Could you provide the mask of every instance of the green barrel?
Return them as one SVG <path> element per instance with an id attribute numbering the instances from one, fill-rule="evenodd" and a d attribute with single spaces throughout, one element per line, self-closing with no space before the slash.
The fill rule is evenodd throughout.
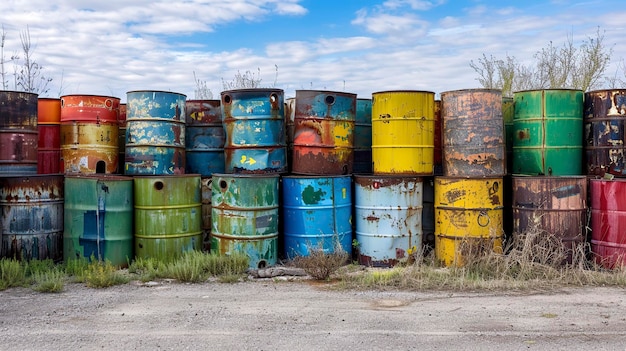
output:
<path id="1" fill-rule="evenodd" d="M 248 256 L 250 268 L 262 268 L 275 265 L 277 260 L 278 245 L 279 201 L 279 176 L 270 174 L 259 175 L 239 174 L 212 174 L 212 211 L 211 252 L 221 255 L 228 255 L 234 253 L 242 253 Z"/>
<path id="2" fill-rule="evenodd" d="M 199 174 L 144 176 L 134 178 L 135 219 L 134 232 L 136 258 L 153 258 L 167 260 L 179 257 L 185 252 L 202 249 L 202 240 L 201 178 Z"/>
<path id="3" fill-rule="evenodd" d="M 582 175 L 583 143 L 583 94 L 582 90 L 550 89 L 514 92 L 514 109 L 513 172 L 518 174 L 537 175 Z"/>
<path id="4" fill-rule="evenodd" d="M 82 258 L 94 258 L 100 261 L 108 261 L 117 266 L 124 267 L 134 258 L 133 251 L 133 179 L 129 177 L 98 174 L 100 175 L 66 175 L 65 182 L 64 223 L 63 242 L 63 254 L 64 260 Z"/>

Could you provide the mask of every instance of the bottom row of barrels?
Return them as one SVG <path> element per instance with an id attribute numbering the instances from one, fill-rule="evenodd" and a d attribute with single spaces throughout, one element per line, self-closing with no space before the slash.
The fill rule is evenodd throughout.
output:
<path id="1" fill-rule="evenodd" d="M 340 176 L 294 176 L 215 174 L 209 178 L 192 175 L 127 177 L 111 175 L 13 175 L 0 177 L 0 196 L 2 240 L 2 257 L 25 259 L 49 259 L 95 258 L 123 266 L 136 257 L 174 258 L 187 251 L 207 249 L 219 254 L 244 253 L 249 257 L 252 269 L 275 265 L 280 251 L 286 259 L 308 255 L 314 248 L 332 252 L 340 248 L 349 253 L 356 247 L 359 264 L 390 267 L 427 244 L 434 245 L 436 258 L 445 265 L 460 265 L 467 256 L 483 250 L 502 252 L 507 226 L 514 235 L 535 228 L 555 236 L 562 242 L 569 259 L 577 244 L 586 242 L 588 187 L 590 183 L 591 213 L 591 246 L 596 260 L 608 268 L 623 264 L 622 257 L 626 250 L 626 180 L 588 179 L 584 177 L 538 177 L 522 176 L 486 178 L 442 177 L 407 177 L 368 175 Z"/>

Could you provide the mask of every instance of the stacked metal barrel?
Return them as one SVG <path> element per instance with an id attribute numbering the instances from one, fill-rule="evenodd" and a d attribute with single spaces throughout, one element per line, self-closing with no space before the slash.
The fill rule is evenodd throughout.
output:
<path id="1" fill-rule="evenodd" d="M 501 252 L 503 237 L 503 178 L 506 171 L 505 160 L 504 127 L 502 115 L 502 95 L 500 90 L 480 89 L 468 89 L 441 93 L 442 108 L 443 176 L 435 177 L 434 192 L 435 224 L 435 257 L 445 265 L 463 265 L 468 258 L 492 251 Z"/>
<path id="2" fill-rule="evenodd" d="M 221 93 L 221 107 L 222 123 L 225 131 L 224 152 L 224 173 L 213 173 L 211 183 L 212 201 L 210 244 L 211 252 L 226 255 L 237 252 L 247 254 L 250 268 L 261 268 L 275 265 L 278 256 L 279 212 L 279 188 L 280 174 L 287 171 L 285 132 L 284 90 L 269 88 L 227 90 Z"/>
<path id="3" fill-rule="evenodd" d="M 514 93 L 514 104 L 512 166 L 514 174 L 512 178 L 512 195 L 513 237 L 534 230 L 562 241 L 564 249 L 567 255 L 566 260 L 571 262 L 572 256 L 578 245 L 585 241 L 586 225 L 587 179 L 582 173 L 583 159 L 583 92 L 579 90 L 556 89 L 521 91 Z"/>

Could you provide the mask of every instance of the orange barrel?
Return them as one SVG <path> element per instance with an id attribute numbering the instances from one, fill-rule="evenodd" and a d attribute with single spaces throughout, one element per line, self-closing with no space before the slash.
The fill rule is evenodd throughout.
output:
<path id="1" fill-rule="evenodd" d="M 602 90 L 586 92 L 584 96 L 584 106 L 585 154 L 586 174 L 604 176 L 605 172 L 620 177 L 626 176 L 625 160 L 626 140 L 625 130 L 626 122 L 626 89 L 618 90 Z"/>
<path id="2" fill-rule="evenodd" d="M 38 104 L 37 121 L 38 125 L 56 125 L 60 124 L 61 116 L 61 100 L 57 98 L 43 98 L 39 97 L 38 100 Z"/>
<path id="3" fill-rule="evenodd" d="M 61 97 L 61 105 L 60 122 L 81 122 L 118 124 L 118 118 L 120 99 L 116 97 L 92 95 L 66 95 Z"/>
<path id="4" fill-rule="evenodd" d="M 502 252 L 503 230 L 503 177 L 468 178 L 464 177 L 435 177 L 434 197 L 435 219 L 435 257 L 446 266 L 452 265 L 461 266 L 469 259 L 491 251 L 496 252 Z"/>
<path id="5" fill-rule="evenodd" d="M 590 182 L 591 204 L 591 248 L 594 256 L 595 262 L 608 269 L 619 268 L 626 265 L 626 179 L 616 179 L 612 180 L 598 179 L 592 179 Z"/>
<path id="6" fill-rule="evenodd" d="M 104 123 L 82 122 L 75 121 L 73 122 L 63 122 L 60 127 L 61 141 L 61 155 L 63 168 L 65 173 L 96 174 L 94 173 L 112 174 L 117 172 L 119 153 L 118 155 L 119 130 L 117 124 L 109 123 Z"/>
<path id="7" fill-rule="evenodd" d="M 292 172 L 298 174 L 325 175 L 346 175 L 353 173 L 354 151 L 354 133 L 356 109 L 356 94 L 328 91 L 304 90 L 296 90 L 296 104 L 294 137 L 293 160 Z"/>
<path id="8" fill-rule="evenodd" d="M 372 93 L 372 150 L 373 170 L 374 174 L 390 174 L 433 175 L 433 169 L 435 121 L 434 116 L 434 93 L 427 91 L 387 91 Z"/>
<path id="9" fill-rule="evenodd" d="M 186 95 L 172 92 L 158 91 L 129 91 L 127 95 L 127 122 L 125 152 L 125 163 L 124 173 L 128 175 L 155 175 L 184 174 L 186 165 L 185 140 L 185 113 Z"/>
<path id="10" fill-rule="evenodd" d="M 583 243 L 586 236 L 586 222 L 587 178 L 583 176 L 513 176 L 512 187 L 513 235 L 517 235 L 535 227 L 561 240 L 566 254 L 567 261 L 571 262 L 573 252 L 579 244 Z"/>
<path id="11" fill-rule="evenodd" d="M 63 258 L 62 254 L 64 222 L 64 178 L 62 174 L 49 175 L 33 174 L 0 175 L 0 218 L 2 238 L 2 257 L 26 260 L 37 259 L 41 260 L 48 259 L 59 261 Z"/>
<path id="12" fill-rule="evenodd" d="M 468 89 L 441 93 L 442 103 L 442 124 L 444 176 L 479 177 L 500 177 L 506 174 L 504 134 L 504 124 L 502 116 L 502 95 L 501 90 L 484 89 Z"/>
<path id="13" fill-rule="evenodd" d="M 32 174 L 37 173 L 37 154 L 38 136 L 37 121 L 38 95 L 33 93 L 10 91 L 0 91 L 0 174 Z"/>

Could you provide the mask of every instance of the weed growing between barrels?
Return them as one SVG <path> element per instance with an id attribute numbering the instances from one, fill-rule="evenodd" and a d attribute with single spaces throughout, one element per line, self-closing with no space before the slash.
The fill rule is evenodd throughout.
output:
<path id="1" fill-rule="evenodd" d="M 59 268 L 53 268 L 47 271 L 37 271 L 31 276 L 33 287 L 32 285 L 32 289 L 39 292 L 52 293 L 58 293 L 63 291 L 65 285 L 66 275 Z"/>
<path id="2" fill-rule="evenodd" d="M 125 284 L 129 282 L 129 278 L 118 271 L 118 268 L 108 261 L 101 262 L 103 261 L 92 260 L 87 267 L 86 271 L 84 273 L 84 281 L 88 287 L 99 288 L 104 288 L 116 285 Z"/>
<path id="3" fill-rule="evenodd" d="M 26 284 L 26 268 L 23 264 L 16 260 L 12 259 L 4 259 L 0 261 L 0 290 L 5 290 L 8 288 L 13 287 L 22 286 Z"/>
<path id="4" fill-rule="evenodd" d="M 330 253 L 325 253 L 322 247 L 309 249 L 309 256 L 298 256 L 293 260 L 293 264 L 297 267 L 302 269 L 310 276 L 317 280 L 326 280 L 341 267 L 347 263 L 350 257 L 337 241 L 334 252 Z"/>

